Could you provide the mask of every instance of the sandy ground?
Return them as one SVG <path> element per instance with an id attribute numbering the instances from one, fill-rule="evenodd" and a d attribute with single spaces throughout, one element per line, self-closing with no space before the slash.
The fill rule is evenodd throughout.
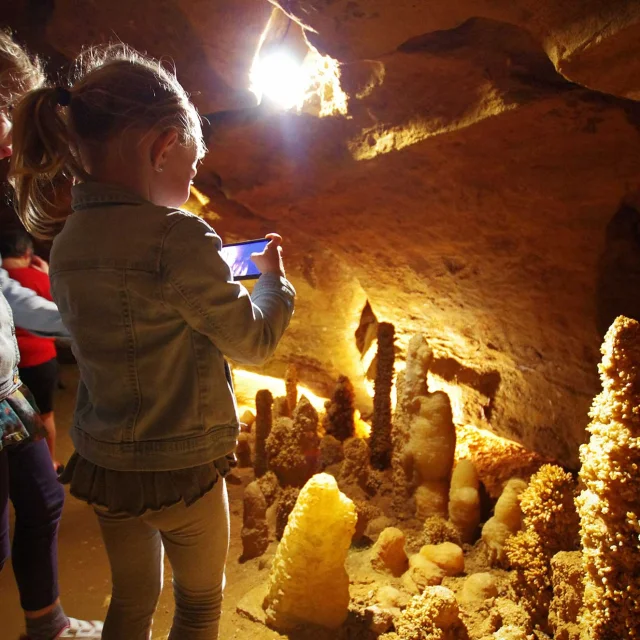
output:
<path id="1" fill-rule="evenodd" d="M 107 559 L 93 511 L 85 504 L 68 495 L 64 510 L 59 541 L 59 566 L 62 601 L 67 613 L 75 617 L 90 619 L 104 619 L 110 591 L 110 574 Z M 257 559 L 241 565 L 238 561 L 241 551 L 240 533 L 242 521 L 242 485 L 229 483 L 231 519 L 231 542 L 227 572 L 227 580 L 220 638 L 225 640 L 248 639 L 271 640 L 282 636 L 237 615 L 235 611 L 238 600 L 252 588 L 266 579 L 267 571 Z M 15 640 L 23 630 L 23 621 L 11 567 L 7 565 L 0 576 L 0 640 Z M 56 404 L 58 431 L 58 458 L 65 461 L 73 451 L 68 433 L 73 407 L 77 375 L 74 366 L 64 366 L 61 375 L 66 389 L 59 392 Z M 159 640 L 167 638 L 173 610 L 170 568 L 167 563 L 165 570 L 165 583 L 154 621 L 153 638 Z M 247 484 L 249 472 L 243 472 L 242 484 Z"/>

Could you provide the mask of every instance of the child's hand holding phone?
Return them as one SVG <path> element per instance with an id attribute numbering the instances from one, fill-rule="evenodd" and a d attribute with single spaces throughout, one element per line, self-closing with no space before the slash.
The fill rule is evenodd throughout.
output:
<path id="1" fill-rule="evenodd" d="M 285 273 L 282 256 L 282 238 L 279 234 L 271 233 L 264 236 L 270 241 L 260 253 L 251 253 L 251 259 L 257 266 L 261 273 L 275 273 L 285 278 Z"/>
<path id="2" fill-rule="evenodd" d="M 223 246 L 221 252 L 223 258 L 230 268 L 235 280 L 253 279 L 257 278 L 263 273 L 275 273 L 281 276 L 285 276 L 282 258 L 282 239 L 280 235 L 273 233 L 267 235 L 264 239 L 254 240 L 237 243 L 233 243 Z"/>

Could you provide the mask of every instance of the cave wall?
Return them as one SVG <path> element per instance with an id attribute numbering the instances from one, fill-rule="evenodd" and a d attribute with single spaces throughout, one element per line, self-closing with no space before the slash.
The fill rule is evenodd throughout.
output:
<path id="1" fill-rule="evenodd" d="M 210 152 L 195 184 L 208 200 L 201 211 L 228 240 L 256 237 L 271 229 L 283 233 L 288 270 L 300 296 L 291 328 L 266 371 L 281 376 L 288 361 L 297 362 L 304 383 L 325 395 L 340 372 L 354 378 L 362 404 L 367 403 L 355 335 L 363 308 L 369 302 L 378 319 L 395 324 L 400 358 L 412 332 L 423 331 L 436 351 L 433 381 L 452 393 L 457 421 L 489 428 L 569 466 L 576 466 L 591 399 L 598 389 L 596 365 L 603 329 L 617 309 L 633 309 L 638 279 L 638 243 L 626 230 L 637 229 L 637 192 L 640 166 L 639 50 L 640 3 L 629 1 L 476 0 L 418 3 L 402 0 L 282 2 L 282 9 L 307 29 L 306 37 L 321 52 L 342 61 L 342 86 L 350 97 L 348 115 L 324 118 L 257 107 L 247 88 L 247 73 L 272 5 L 262 0 L 211 2 L 188 0 L 90 3 L 56 0 L 34 18 L 33 3 L 17 0 L 3 18 L 24 41 L 59 65 L 87 44 L 113 36 L 175 62 L 179 76 L 211 123 Z"/>

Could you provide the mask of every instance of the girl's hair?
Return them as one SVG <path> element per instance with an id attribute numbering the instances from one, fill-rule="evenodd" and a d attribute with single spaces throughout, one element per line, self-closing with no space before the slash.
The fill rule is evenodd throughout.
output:
<path id="1" fill-rule="evenodd" d="M 0 30 L 0 111 L 9 112 L 17 101 L 27 92 L 35 89 L 43 84 L 45 79 L 40 63 L 37 59 L 29 56 L 12 38 L 8 31 Z"/>
<path id="2" fill-rule="evenodd" d="M 14 228 L 4 229 L 0 232 L 0 255 L 4 258 L 21 258 L 33 250 L 33 241 L 24 229 L 15 226 Z"/>
<path id="3" fill-rule="evenodd" d="M 161 62 L 145 56 L 122 44 L 87 49 L 76 60 L 75 79 L 68 90 L 58 87 L 41 88 L 27 94 L 14 110 L 13 154 L 10 178 L 16 191 L 18 215 L 29 232 L 38 237 L 50 238 L 58 231 L 69 210 L 56 211 L 55 202 L 57 191 L 69 186 L 72 181 L 83 181 L 89 178 L 83 166 L 79 150 L 89 158 L 97 157 L 106 142 L 128 131 L 144 134 L 174 128 L 178 130 L 182 144 L 194 144 L 200 157 L 205 153 L 199 116 L 185 91 L 176 78 L 175 73 L 165 69 Z"/>

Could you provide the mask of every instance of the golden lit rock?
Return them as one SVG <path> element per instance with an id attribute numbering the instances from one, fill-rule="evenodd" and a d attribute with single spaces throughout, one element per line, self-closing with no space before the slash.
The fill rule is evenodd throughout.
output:
<path id="1" fill-rule="evenodd" d="M 336 629 L 343 623 L 347 616 L 349 601 L 349 579 L 344 567 L 346 556 L 356 526 L 356 510 L 352 502 L 340 492 L 333 477 L 326 474 L 319 474 L 310 479 L 301 491 L 275 556 L 269 579 L 269 590 L 263 605 L 270 625 L 281 630 L 291 629 L 302 623 L 309 623 Z"/>
<path id="2" fill-rule="evenodd" d="M 585 487 L 577 499 L 580 518 L 585 576 L 584 607 L 581 623 L 585 640 L 608 640 L 612 638 L 636 638 L 640 632 L 640 513 L 640 379 L 640 322 L 624 317 L 618 317 L 607 333 L 602 348 L 602 361 L 599 367 L 603 390 L 595 399 L 591 410 L 590 439 L 580 450 L 582 465 L 579 478 Z"/>

